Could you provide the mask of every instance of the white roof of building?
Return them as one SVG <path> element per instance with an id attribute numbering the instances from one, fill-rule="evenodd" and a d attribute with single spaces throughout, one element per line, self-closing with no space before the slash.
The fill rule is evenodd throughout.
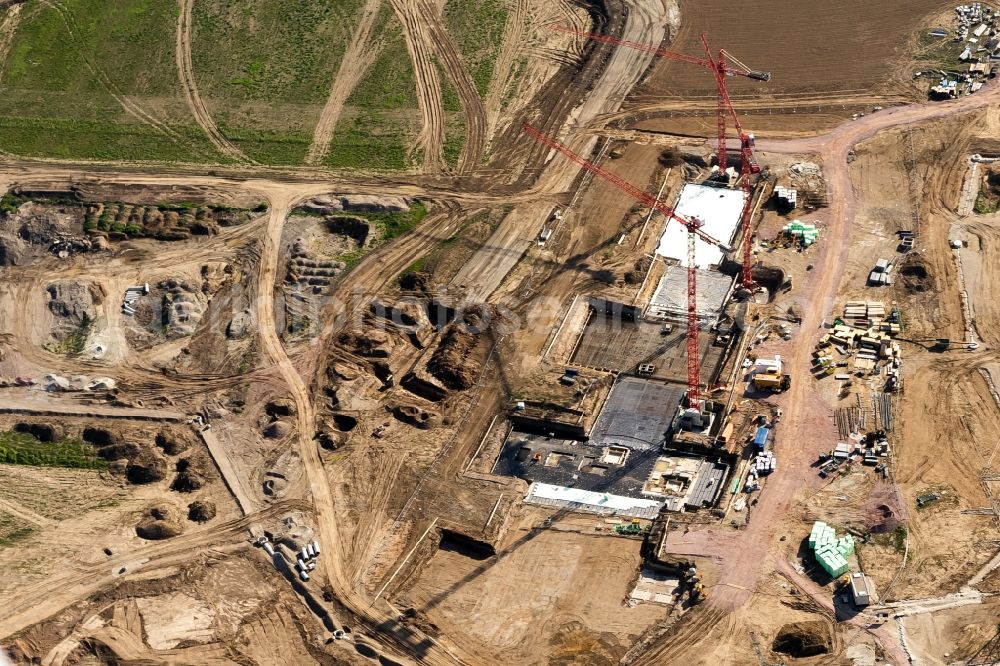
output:
<path id="1" fill-rule="evenodd" d="M 675 208 L 676 213 L 684 217 L 700 219 L 704 224 L 702 230 L 708 235 L 726 244 L 731 244 L 740 221 L 744 204 L 744 196 L 742 190 L 691 184 L 685 184 Z M 659 255 L 678 260 L 682 266 L 687 266 L 687 229 L 672 218 L 667 224 L 657 249 Z M 721 249 L 698 238 L 696 242 L 695 258 L 696 266 L 703 269 L 720 263 L 723 253 Z"/>
<path id="2" fill-rule="evenodd" d="M 534 483 L 529 492 L 529 499 L 535 498 L 550 499 L 624 512 L 640 509 L 658 508 L 662 503 L 659 501 L 633 498 L 541 483 Z"/>

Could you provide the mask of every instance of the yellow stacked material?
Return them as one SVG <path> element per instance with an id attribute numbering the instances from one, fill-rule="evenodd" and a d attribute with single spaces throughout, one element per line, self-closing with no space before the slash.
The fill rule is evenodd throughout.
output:
<path id="1" fill-rule="evenodd" d="M 781 375 L 777 373 L 760 373 L 753 376 L 753 383 L 758 388 L 780 388 L 781 382 Z"/>

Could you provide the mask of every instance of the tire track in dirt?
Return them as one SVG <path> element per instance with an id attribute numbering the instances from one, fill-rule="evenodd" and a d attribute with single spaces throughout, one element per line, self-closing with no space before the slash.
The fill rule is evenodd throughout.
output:
<path id="1" fill-rule="evenodd" d="M 255 163 L 223 135 L 215 123 L 201 97 L 196 84 L 192 58 L 192 12 L 194 0 L 179 0 L 179 10 L 176 35 L 175 55 L 179 80 L 184 90 L 188 106 L 196 122 L 216 148 L 225 155 L 239 162 Z"/>
<path id="2" fill-rule="evenodd" d="M 370 634 L 409 653 L 419 643 L 422 663 L 433 664 L 463 663 L 433 640 L 411 628 L 401 631 L 384 611 L 374 609 L 369 600 L 356 589 L 349 574 L 351 543 L 342 532 L 343 525 L 338 514 L 346 503 L 342 497 L 335 497 L 315 440 L 316 412 L 309 389 L 298 369 L 293 365 L 276 333 L 274 325 L 273 292 L 278 265 L 281 235 L 286 217 L 293 204 L 294 196 L 269 197 L 271 206 L 261 257 L 256 303 L 262 348 L 283 377 L 297 407 L 298 449 L 313 499 L 318 538 L 326 555 L 321 559 L 320 575 L 325 575 L 335 595 L 344 608 L 357 617 Z M 411 260 L 413 247 L 436 243 L 439 234 L 446 234 L 456 222 L 454 216 L 441 216 L 441 228 L 432 233 L 409 233 L 382 253 L 375 253 L 355 269 L 341 287 L 341 293 L 357 284 L 371 284 L 363 281 L 373 267 L 378 276 L 388 282 Z M 314 350 L 324 348 L 323 342 L 336 328 L 332 321 L 315 341 Z M 478 663 L 470 655 L 465 663 Z M 427 232 L 426 224 L 420 228 Z M 361 533 L 361 526 L 354 526 Z"/>
<path id="3" fill-rule="evenodd" d="M 183 145 L 196 153 L 205 155 L 205 152 L 192 145 L 177 132 L 147 112 L 140 106 L 128 98 L 111 80 L 106 73 L 89 58 L 83 49 L 79 49 L 81 58 L 88 69 L 113 99 L 120 104 L 125 112 L 131 115 L 141 122 L 155 129 L 175 143 Z M 42 4 L 50 7 L 59 13 L 72 40 L 79 45 L 81 41 L 78 36 L 78 31 L 75 19 L 70 11 L 57 0 L 40 0 Z"/>
<path id="4" fill-rule="evenodd" d="M 459 171 L 465 173 L 473 171 L 479 166 L 484 151 L 486 135 L 486 114 L 484 106 L 474 82 L 464 63 L 456 45 L 443 22 L 440 6 L 433 6 L 426 0 L 411 0 L 412 5 L 422 21 L 428 28 L 435 50 L 446 73 L 455 88 L 462 107 L 465 120 L 465 142 L 458 163 Z"/>
<path id="5" fill-rule="evenodd" d="M 0 638 L 6 638 L 28 627 L 43 621 L 70 605 L 77 603 L 127 575 L 172 565 L 189 563 L 194 555 L 201 550 L 236 550 L 248 547 L 243 535 L 249 526 L 292 510 L 310 510 L 310 504 L 300 500 L 281 500 L 257 513 L 219 524 L 213 527 L 130 550 L 101 562 L 85 565 L 74 571 L 55 575 L 21 588 L 16 596 L 8 598 L 0 609 Z M 124 575 L 115 574 L 122 567 L 129 567 L 129 571 Z"/>
<path id="6" fill-rule="evenodd" d="M 429 48 L 430 41 L 426 34 L 421 18 L 412 8 L 409 0 L 391 0 L 392 7 L 403 29 L 407 49 L 413 66 L 418 104 L 422 117 L 423 125 L 410 152 L 421 150 L 423 154 L 423 171 L 428 172 L 440 171 L 444 166 L 443 150 L 444 136 L 444 116 L 438 72 L 433 62 Z"/>
<path id="7" fill-rule="evenodd" d="M 7 57 L 19 24 L 21 11 L 23 5 L 19 4 L 15 4 L 8 9 L 2 21 L 0 21 L 0 81 L 2 81 L 2 74 L 5 67 Z"/>
<path id="8" fill-rule="evenodd" d="M 486 117 L 487 135 L 491 137 L 499 119 L 503 97 L 509 87 L 512 83 L 514 63 L 526 47 L 525 28 L 529 9 L 527 0 L 515 0 L 509 10 L 499 52 L 494 63 L 494 68 L 484 105 Z"/>
<path id="9" fill-rule="evenodd" d="M 345 51 L 326 102 L 314 131 L 314 136 L 305 159 L 307 165 L 318 164 L 324 159 L 328 152 L 333 133 L 348 98 L 360 81 L 383 51 L 384 45 L 380 43 L 371 43 L 371 34 L 382 0 L 366 0 L 361 16 L 350 43 Z M 190 3 L 194 0 L 181 0 Z"/>

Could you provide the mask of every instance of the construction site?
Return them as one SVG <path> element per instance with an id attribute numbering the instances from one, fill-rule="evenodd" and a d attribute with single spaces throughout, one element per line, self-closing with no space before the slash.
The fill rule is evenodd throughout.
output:
<path id="1" fill-rule="evenodd" d="M 238 81 L 248 98 L 229 103 L 209 85 L 219 77 L 196 40 L 242 21 L 186 1 L 164 8 L 177 30 L 149 51 L 176 63 L 182 97 L 133 95 L 98 52 L 80 47 L 86 69 L 142 133 L 154 133 L 186 158 L 78 157 L 52 122 L 52 152 L 20 151 L 0 121 L 0 474 L 0 664 L 62 664 L 708 665 L 1000 665 L 1000 319 L 1000 88 L 991 71 L 1000 6 L 921 0 L 877 6 L 671 0 L 367 2 L 301 42 L 345 40 L 335 55 L 312 58 L 326 106 L 263 96 L 287 72 L 262 55 Z M 25 101 L 22 58 L 43 67 L 53 52 L 26 47 L 57 17 L 78 45 L 89 34 L 76 3 L 0 3 L 0 84 Z M 264 160 L 264 146 L 281 145 L 279 116 L 300 113 L 308 146 L 298 162 Z M 389 125 L 408 128 L 404 161 L 390 151 L 352 168 L 343 122 L 364 145 L 386 145 Z M 379 76 L 388 81 L 407 67 L 413 105 L 365 112 Z M 175 115 L 186 112 L 207 143 L 197 144 Z M 270 130 L 248 133 L 254 112 Z"/>

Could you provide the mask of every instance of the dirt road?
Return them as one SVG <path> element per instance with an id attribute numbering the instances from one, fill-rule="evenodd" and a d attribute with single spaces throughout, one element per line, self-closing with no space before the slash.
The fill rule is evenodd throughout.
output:
<path id="1" fill-rule="evenodd" d="M 426 25 L 437 55 L 460 100 L 465 120 L 465 143 L 458 162 L 459 172 L 471 172 L 481 165 L 486 138 L 486 117 L 485 108 L 470 74 L 463 62 L 457 47 L 444 24 L 441 12 L 443 5 L 437 2 L 432 3 L 427 0 L 412 0 L 411 7 L 418 13 L 420 23 Z"/>
<path id="2" fill-rule="evenodd" d="M 184 90 L 188 106 L 195 120 L 215 147 L 224 155 L 239 162 L 253 163 L 248 157 L 225 137 L 217 127 L 201 97 L 196 83 L 192 57 L 191 43 L 192 39 L 192 9 L 194 0 L 180 0 L 176 36 L 175 55 L 179 80 Z"/>
<path id="3" fill-rule="evenodd" d="M 444 134 L 444 116 L 439 75 L 434 62 L 430 38 L 417 10 L 415 0 L 389 0 L 402 27 L 416 82 L 417 100 L 422 119 L 422 125 L 414 147 L 423 153 L 423 171 L 428 172 L 440 171 L 444 164 L 443 152 Z"/>

